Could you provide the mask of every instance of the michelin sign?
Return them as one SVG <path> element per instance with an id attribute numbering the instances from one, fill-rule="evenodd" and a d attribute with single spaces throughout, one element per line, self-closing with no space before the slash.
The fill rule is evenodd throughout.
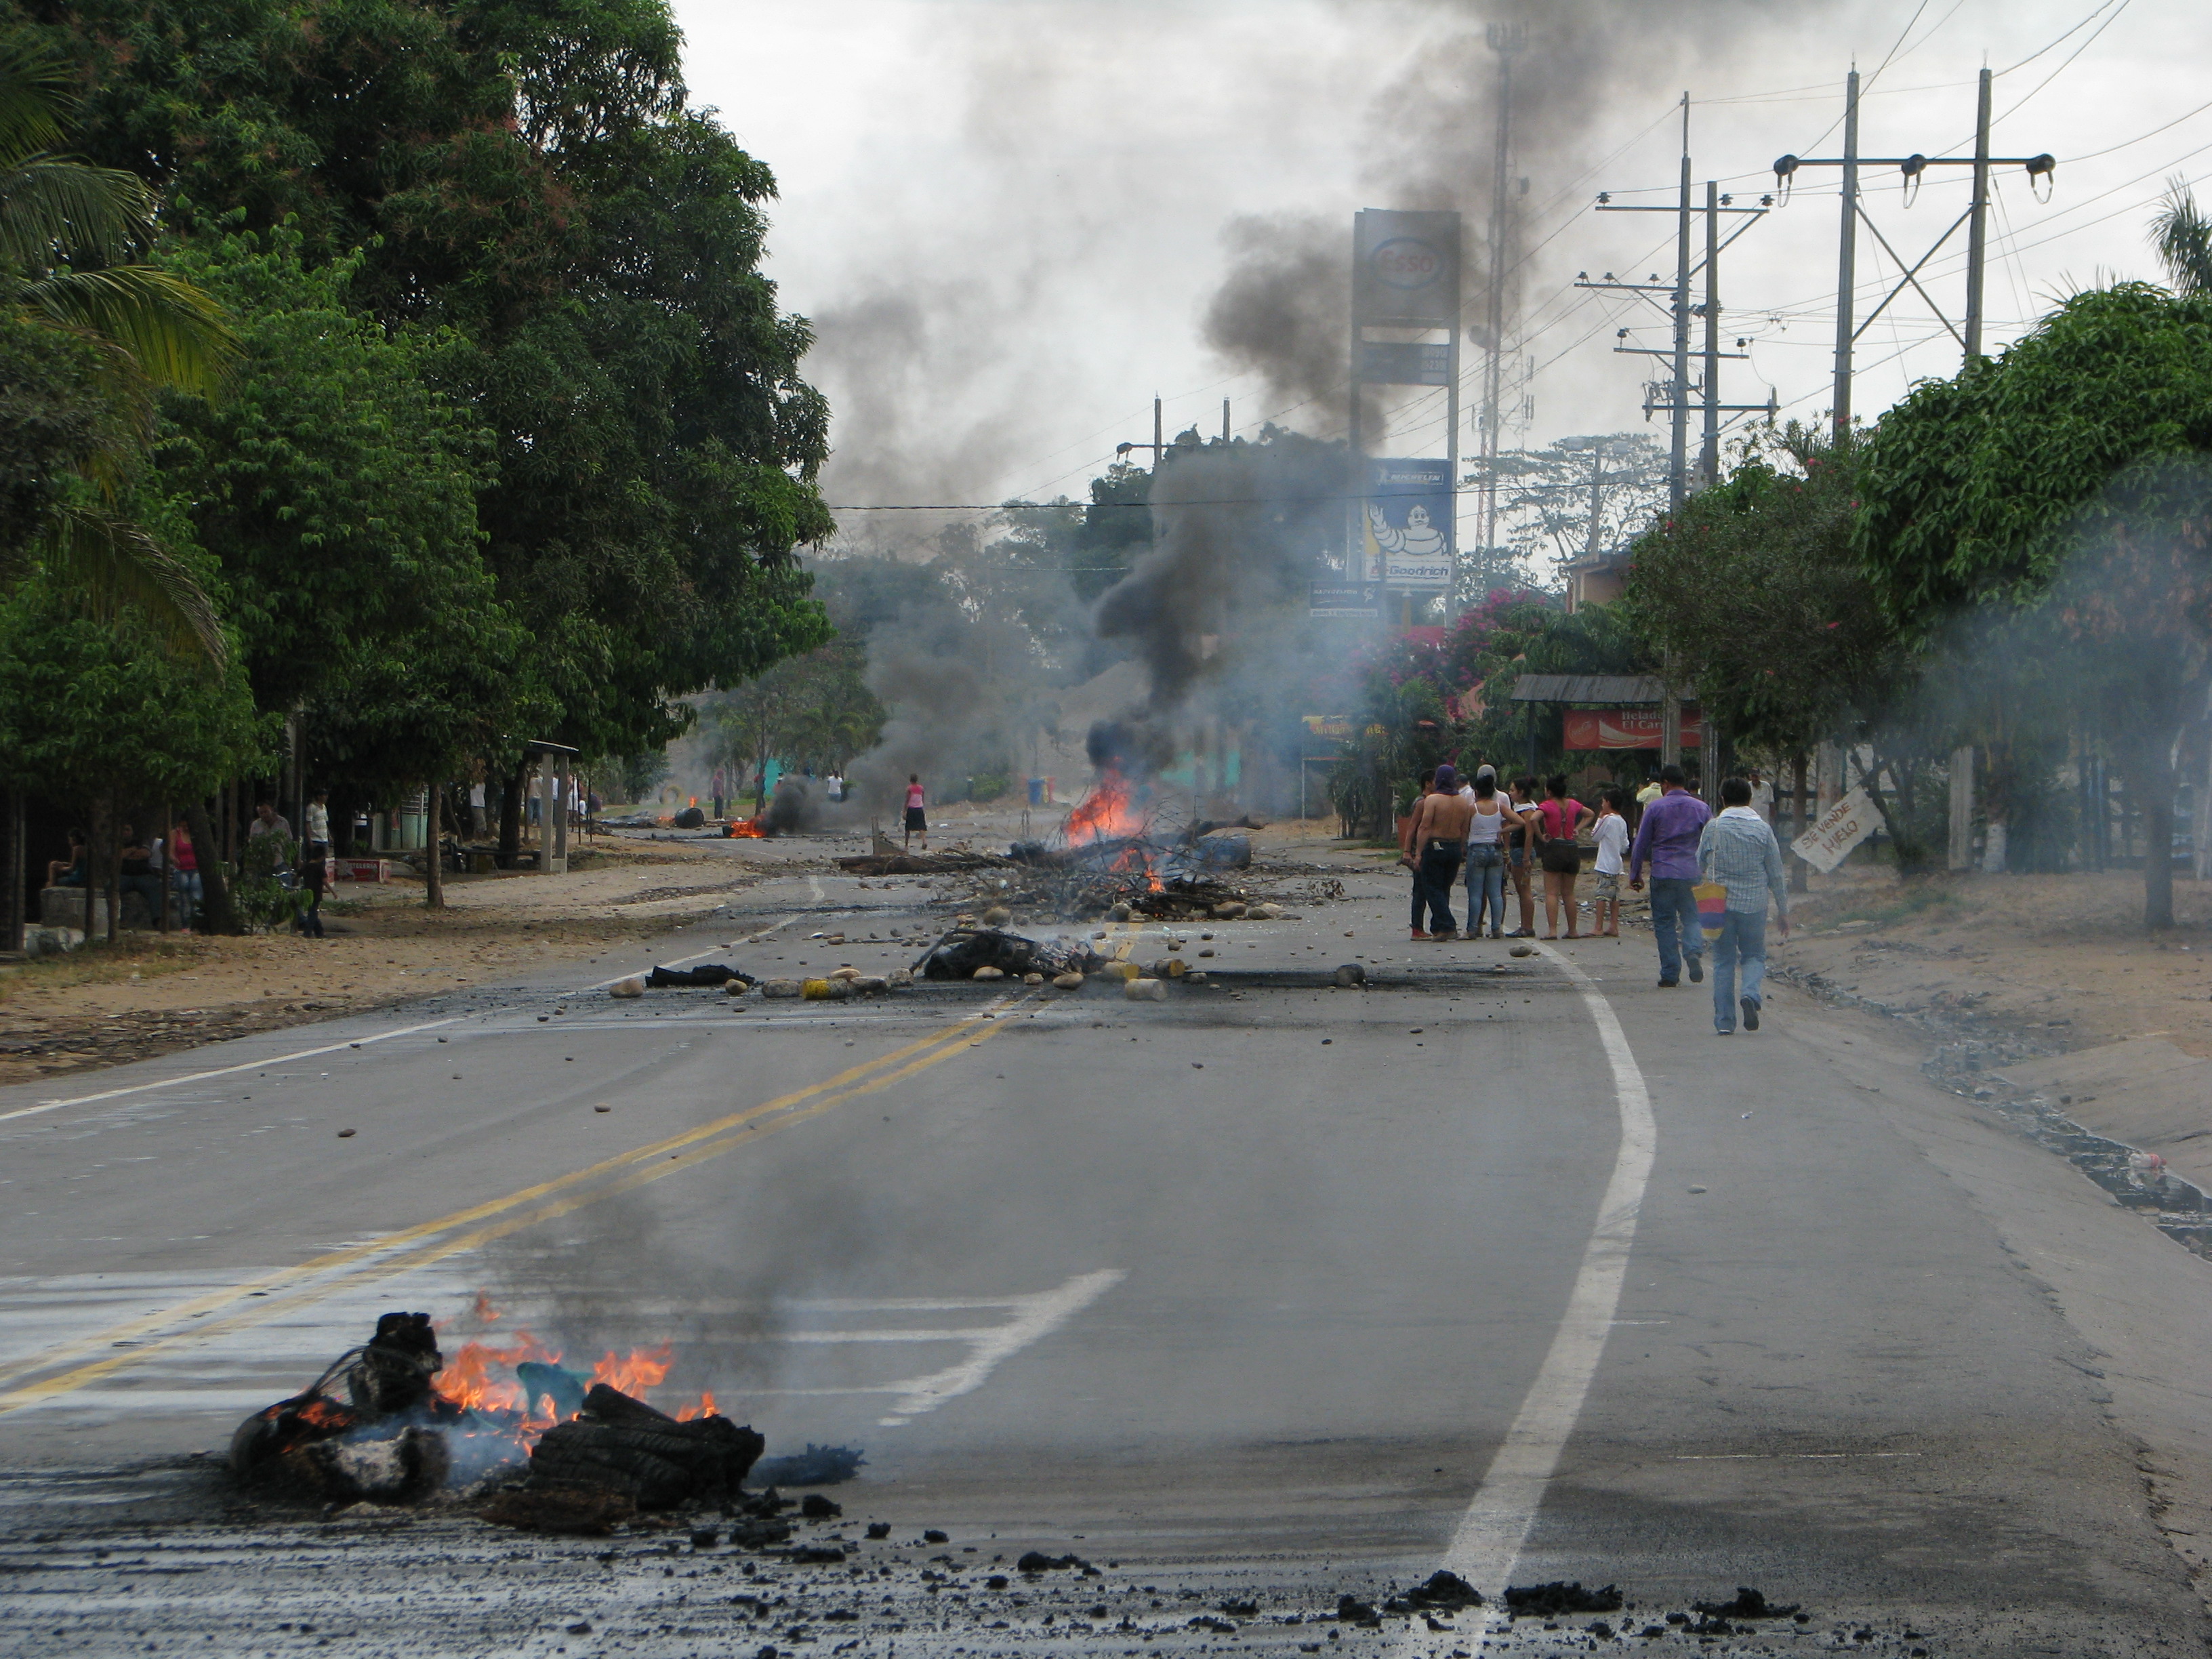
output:
<path id="1" fill-rule="evenodd" d="M 1449 585 L 1455 512 L 1448 460 L 1435 459 L 1370 459 L 1368 498 L 1364 505 L 1364 566 L 1373 577 L 1393 586 L 1445 588 Z"/>

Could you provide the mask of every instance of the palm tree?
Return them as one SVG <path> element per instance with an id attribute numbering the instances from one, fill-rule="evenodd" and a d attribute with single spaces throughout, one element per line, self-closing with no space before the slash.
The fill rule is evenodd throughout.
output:
<path id="1" fill-rule="evenodd" d="M 2178 177 L 2170 181 L 2165 204 L 2153 222 L 2153 242 L 2170 276 L 2175 293 L 2185 297 L 2212 294 L 2212 222 L 2200 211 L 2187 185 Z"/>
<path id="2" fill-rule="evenodd" d="M 160 389 L 204 393 L 216 389 L 235 346 L 215 300 L 186 279 L 132 258 L 153 240 L 159 204 L 152 190 L 137 177 L 56 152 L 76 103 L 68 63 L 21 35 L 0 42 L 0 302 L 18 315 L 79 339 L 91 349 L 104 386 L 140 434 L 149 427 Z M 0 580 L 21 575 L 34 562 L 100 616 L 130 604 L 151 620 L 173 648 L 221 664 L 226 647 L 212 603 L 183 562 L 116 507 L 131 452 L 120 436 L 82 465 L 94 500 L 63 502 L 51 511 L 44 535 L 30 547 L 0 550 Z"/>

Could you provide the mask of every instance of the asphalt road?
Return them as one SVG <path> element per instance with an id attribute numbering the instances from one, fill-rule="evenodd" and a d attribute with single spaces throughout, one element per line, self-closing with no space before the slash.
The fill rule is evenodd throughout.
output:
<path id="1" fill-rule="evenodd" d="M 2080 1180 L 1785 991 L 1760 1034 L 1716 1039 L 1702 988 L 1656 988 L 1647 935 L 1511 958 L 1501 945 L 1407 945 L 1399 884 L 1372 877 L 1294 920 L 1118 930 L 1109 944 L 1146 962 L 1173 939 L 1222 981 L 1162 1002 L 963 985 L 854 1005 L 769 1004 L 679 990 L 622 1003 L 572 977 L 432 1000 L 400 1014 L 295 1030 L 0 1097 L 0 1595 L 1 1651 L 667 1652 L 1167 1650 L 1351 1645 L 1434 1655 L 1633 1646 L 1698 1651 L 2110 1655 L 2203 1651 L 2206 1613 L 2108 1376 L 2126 1318 L 2090 1334 L 2034 1259 L 2039 1229 L 2197 1284 L 2207 1270 Z M 842 1577 L 667 1556 L 664 1541 L 517 1540 L 463 1516 L 333 1519 L 237 1505 L 212 1466 L 239 1419 L 298 1388 L 393 1306 L 438 1316 L 446 1346 L 527 1330 L 573 1360 L 672 1342 L 666 1401 L 708 1390 L 784 1452 L 813 1441 L 866 1448 L 843 1507 L 895 1526 Z M 754 890 L 714 937 L 692 929 L 638 960 L 705 956 L 775 972 L 904 963 L 933 921 L 916 887 L 796 874 Z M 1632 1606 L 1595 1620 L 1313 1622 L 1345 1593 L 1378 1596 L 1449 1564 L 1484 1591 L 1559 1579 L 1620 1587 Z M 823 1627 L 705 1589 L 779 1571 L 799 1603 L 866 1582 L 865 1615 Z M 1700 1634 L 1664 1619 L 1741 1584 L 1810 1615 Z M 1079 1553 L 1100 1571 L 987 1592 L 957 1576 L 1030 1547 Z M 1363 991 L 1320 982 L 1353 958 L 1373 976 Z M 951 1536 L 934 1579 L 919 1528 Z"/>

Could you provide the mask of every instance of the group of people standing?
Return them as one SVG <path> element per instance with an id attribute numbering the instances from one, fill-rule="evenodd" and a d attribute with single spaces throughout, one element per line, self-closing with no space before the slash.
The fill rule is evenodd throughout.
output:
<path id="1" fill-rule="evenodd" d="M 1547 939 L 1582 937 L 1576 891 L 1586 826 L 1595 848 L 1593 935 L 1619 938 L 1622 878 L 1632 891 L 1643 891 L 1648 866 L 1661 989 L 1704 981 L 1706 933 L 1697 889 L 1723 890 L 1712 939 L 1715 1031 L 1722 1036 L 1759 1029 L 1769 899 L 1783 938 L 1788 934 L 1788 890 L 1780 848 L 1771 826 L 1752 808 L 1753 784 L 1742 776 L 1723 780 L 1718 815 L 1689 789 L 1681 768 L 1662 767 L 1632 838 L 1624 791 L 1609 786 L 1597 791 L 1598 808 L 1571 798 L 1565 775 L 1549 777 L 1538 800 L 1534 776 L 1516 777 L 1501 792 L 1494 767 L 1480 766 L 1469 783 L 1448 764 L 1425 774 L 1401 844 L 1401 861 L 1413 871 L 1412 939 L 1446 943 L 1461 937 L 1451 908 L 1451 889 L 1464 869 L 1469 917 L 1466 937 L 1480 938 L 1487 916 L 1490 938 L 1534 938 L 1533 875 L 1542 874 Z M 1520 899 L 1520 927 L 1505 933 L 1504 883 L 1510 872 Z"/>
<path id="2" fill-rule="evenodd" d="M 1558 939 L 1563 910 L 1568 939 L 1582 937 L 1576 888 L 1581 870 L 1580 832 L 1591 824 L 1598 854 L 1595 933 L 1618 935 L 1618 878 L 1628 835 L 1620 791 L 1601 790 L 1599 811 L 1571 797 L 1565 774 L 1546 780 L 1542 799 L 1534 799 L 1537 779 L 1516 776 L 1502 790 L 1494 767 L 1485 764 L 1466 782 L 1450 764 L 1425 773 L 1401 848 L 1401 861 L 1414 872 L 1412 939 L 1446 943 L 1461 936 L 1450 908 L 1451 888 L 1464 869 L 1469 917 L 1466 937 L 1481 938 L 1486 921 L 1492 939 L 1534 938 L 1534 875 L 1541 873 L 1547 939 Z M 1504 890 L 1509 877 L 1519 898 L 1519 926 L 1507 933 Z"/>

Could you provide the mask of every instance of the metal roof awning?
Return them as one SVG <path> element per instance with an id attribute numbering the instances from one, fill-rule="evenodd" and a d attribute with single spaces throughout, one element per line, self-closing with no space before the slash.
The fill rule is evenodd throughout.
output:
<path id="1" fill-rule="evenodd" d="M 1659 706 L 1666 701 L 1666 686 L 1656 676 L 1579 675 L 1523 675 L 1516 678 L 1509 700 L 1515 702 L 1598 704 L 1610 706 Z M 1692 687 L 1678 687 L 1677 695 L 1686 701 L 1695 698 Z"/>

